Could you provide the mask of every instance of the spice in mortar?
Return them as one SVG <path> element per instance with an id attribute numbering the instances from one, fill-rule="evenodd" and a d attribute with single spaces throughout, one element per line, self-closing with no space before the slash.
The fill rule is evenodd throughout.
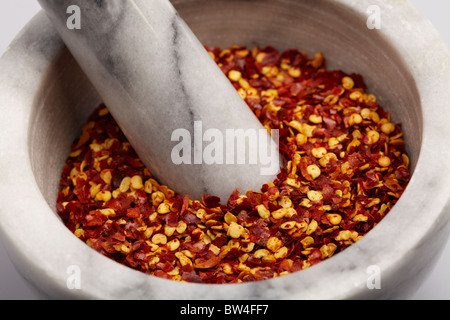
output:
<path id="1" fill-rule="evenodd" d="M 401 195 L 410 178 L 408 155 L 403 151 L 404 143 L 400 125 L 391 122 L 390 115 L 378 104 L 374 95 L 365 92 L 365 85 L 361 76 L 326 69 L 324 56 L 319 52 L 311 58 L 297 50 L 288 50 L 281 53 L 271 47 L 250 49 L 234 46 L 228 49 L 207 48 L 212 57 L 267 130 L 279 129 L 279 150 L 286 163 L 275 181 L 269 181 L 258 190 L 236 190 L 223 206 L 214 195 L 204 195 L 199 201 L 176 193 L 169 186 L 161 185 L 144 166 L 104 105 L 99 106 L 92 114 L 72 149 L 63 169 L 57 201 L 57 211 L 65 224 L 79 239 L 102 254 L 122 264 L 150 275 L 181 281 L 211 283 L 231 283 L 263 280 L 302 270 L 333 256 L 357 241 L 373 228 L 390 211 Z"/>

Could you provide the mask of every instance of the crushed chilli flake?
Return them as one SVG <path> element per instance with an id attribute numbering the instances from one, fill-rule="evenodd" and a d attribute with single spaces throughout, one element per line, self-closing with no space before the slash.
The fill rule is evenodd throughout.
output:
<path id="1" fill-rule="evenodd" d="M 56 208 L 65 225 L 81 240 L 102 254 L 122 264 L 150 275 L 181 281 L 211 283 L 234 283 L 268 279 L 305 269 L 338 253 L 354 243 L 374 227 L 390 210 L 400 197 L 410 178 L 408 157 L 404 151 L 401 126 L 391 122 L 390 116 L 376 101 L 376 96 L 366 93 L 362 76 L 326 70 L 324 56 L 319 52 L 312 58 L 295 49 L 280 53 L 272 47 L 249 49 L 235 46 L 228 49 L 206 48 L 212 57 L 267 130 L 278 129 L 280 137 L 280 152 L 286 163 L 276 180 L 261 186 L 261 190 L 235 191 L 223 206 L 214 195 L 204 195 L 200 200 L 192 200 L 158 183 L 144 166 L 103 104 L 92 113 L 72 149 L 63 169 Z"/>

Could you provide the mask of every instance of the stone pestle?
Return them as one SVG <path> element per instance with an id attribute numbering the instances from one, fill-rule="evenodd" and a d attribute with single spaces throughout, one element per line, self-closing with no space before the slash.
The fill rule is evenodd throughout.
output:
<path id="1" fill-rule="evenodd" d="M 247 106 L 226 77 L 168 0 L 97 0 L 93 1 L 77 0 L 39 0 L 40 4 L 74 57 L 93 85 L 141 159 L 153 176 L 183 196 L 187 194 L 192 199 L 200 199 L 205 194 L 218 196 L 224 204 L 237 187 L 242 194 L 249 190 L 259 191 L 263 184 L 274 180 L 279 172 L 281 161 L 278 151 L 276 130 L 270 135 Z"/>

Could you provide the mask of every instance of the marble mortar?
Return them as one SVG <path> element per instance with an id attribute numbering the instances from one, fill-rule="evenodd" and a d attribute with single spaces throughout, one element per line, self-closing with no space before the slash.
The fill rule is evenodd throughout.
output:
<path id="1" fill-rule="evenodd" d="M 400 200 L 386 218 L 362 239 L 341 253 L 309 269 L 274 279 L 244 284 L 212 285 L 181 283 L 145 275 L 118 264 L 89 248 L 66 229 L 55 212 L 55 202 L 61 169 L 73 139 L 77 137 L 88 115 L 100 101 L 99 96 L 64 45 L 44 13 L 38 14 L 17 37 L 0 61 L 0 125 L 2 136 L 0 143 L 0 234 L 12 261 L 17 269 L 42 298 L 61 299 L 396 299 L 410 297 L 429 273 L 446 243 L 449 231 L 450 149 L 446 146 L 450 130 L 450 110 L 447 105 L 450 100 L 450 58 L 448 49 L 434 28 L 408 1 L 338 0 L 265 0 L 261 1 L 229 0 L 172 0 L 173 4 L 203 44 L 225 47 L 235 44 L 258 46 L 272 45 L 281 50 L 296 47 L 310 54 L 320 51 L 326 56 L 328 68 L 363 74 L 369 89 L 391 113 L 395 122 L 402 122 L 413 172 L 411 181 Z M 367 23 L 374 11 L 379 10 L 382 28 L 369 29 Z M 69 284 L 71 270 L 80 270 L 80 287 L 73 289 Z M 380 287 L 373 288 L 370 283 L 374 270 L 380 272 Z"/>

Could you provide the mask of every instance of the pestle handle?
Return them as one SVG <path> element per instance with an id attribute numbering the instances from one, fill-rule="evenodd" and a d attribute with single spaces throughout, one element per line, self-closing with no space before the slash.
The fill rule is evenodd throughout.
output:
<path id="1" fill-rule="evenodd" d="M 38 0 L 74 57 L 88 77 L 144 164 L 160 182 L 167 185 L 182 195 L 188 194 L 191 199 L 200 199 L 203 194 L 217 195 L 224 202 L 237 187 L 242 192 L 249 190 L 259 190 L 263 184 L 274 180 L 279 170 L 281 161 L 277 149 L 276 140 L 271 137 L 248 107 L 168 0 L 98 0 L 94 1 L 76 0 Z M 68 28 L 69 8 L 79 8 L 79 28 Z"/>

